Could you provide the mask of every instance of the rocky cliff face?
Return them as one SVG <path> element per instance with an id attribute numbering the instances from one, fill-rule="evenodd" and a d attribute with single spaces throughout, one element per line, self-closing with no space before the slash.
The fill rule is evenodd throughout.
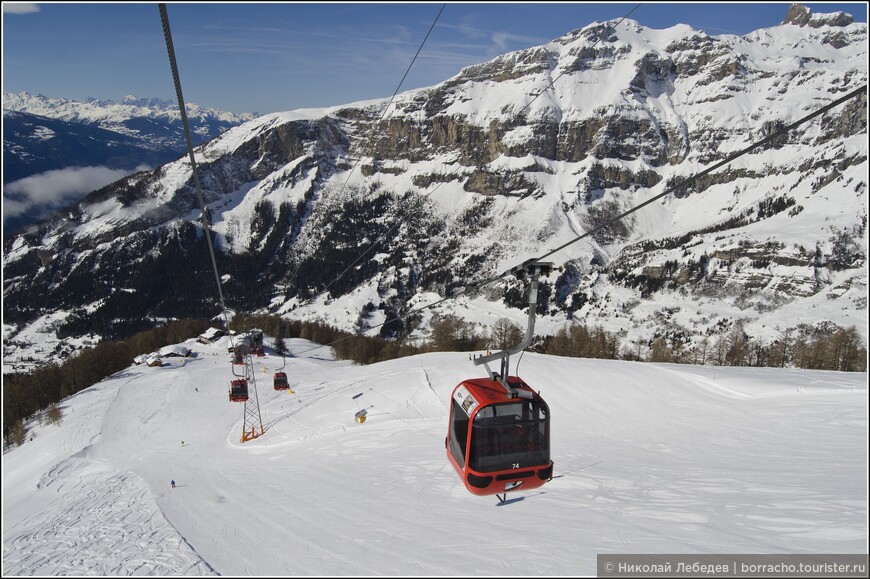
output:
<path id="1" fill-rule="evenodd" d="M 379 325 L 406 309 L 452 295 L 581 234 L 658 193 L 682 184 L 673 194 L 553 256 L 566 270 L 546 287 L 551 298 L 539 322 L 540 333 L 552 332 L 571 319 L 604 326 L 629 341 L 678 332 L 683 340 L 699 340 L 738 321 L 764 340 L 791 320 L 858 326 L 866 340 L 867 154 L 866 95 L 703 178 L 688 180 L 701 170 L 867 82 L 866 26 L 841 15 L 818 16 L 793 6 L 782 25 L 743 36 L 712 37 L 686 26 L 654 31 L 631 21 L 594 24 L 548 43 L 469 68 L 438 86 L 400 95 L 386 112 L 386 101 L 268 115 L 233 128 L 198 149 L 197 160 L 231 308 L 322 319 L 342 327 L 392 336 L 425 335 L 431 310 L 398 324 Z M 188 161 L 182 159 L 95 192 L 75 208 L 6 243 L 4 298 L 9 337 L 53 311 L 71 313 L 62 333 L 113 335 L 145 318 L 216 314 L 216 297 Z M 502 315 L 521 320 L 504 282 L 438 307 L 484 323 Z"/>

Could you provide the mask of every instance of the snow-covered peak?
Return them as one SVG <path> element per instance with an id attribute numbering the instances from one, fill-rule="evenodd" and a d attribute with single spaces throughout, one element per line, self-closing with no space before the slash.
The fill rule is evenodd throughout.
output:
<path id="1" fill-rule="evenodd" d="M 139 107 L 159 109 L 168 109 L 173 107 L 177 108 L 177 102 L 173 100 L 165 100 L 157 98 L 140 98 L 134 95 L 127 95 L 121 100 L 121 104 L 129 105 Z"/>
<path id="2" fill-rule="evenodd" d="M 94 124 L 118 124 L 137 117 L 171 119 L 180 119 L 177 102 L 154 98 L 141 98 L 131 95 L 126 96 L 119 102 L 90 98 L 83 102 L 64 98 L 51 98 L 25 92 L 19 93 L 3 92 L 3 110 L 18 111 L 72 122 Z M 238 124 L 256 117 L 258 113 L 235 113 L 202 107 L 194 103 L 185 103 L 188 115 L 193 120 L 207 121 L 212 120 Z"/>
<path id="3" fill-rule="evenodd" d="M 854 22 L 853 16 L 847 13 L 841 11 L 832 13 L 825 13 L 813 14 L 809 8 L 801 4 L 793 4 L 789 9 L 787 14 L 782 23 L 784 25 L 808 26 L 812 28 L 820 28 L 825 26 L 838 27 L 848 26 Z"/>

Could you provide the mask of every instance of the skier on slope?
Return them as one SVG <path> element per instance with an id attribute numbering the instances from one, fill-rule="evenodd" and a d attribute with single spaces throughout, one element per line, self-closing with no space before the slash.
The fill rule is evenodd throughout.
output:
<path id="1" fill-rule="evenodd" d="M 176 484 L 174 480 L 171 480 L 171 487 L 174 488 L 176 487 Z"/>

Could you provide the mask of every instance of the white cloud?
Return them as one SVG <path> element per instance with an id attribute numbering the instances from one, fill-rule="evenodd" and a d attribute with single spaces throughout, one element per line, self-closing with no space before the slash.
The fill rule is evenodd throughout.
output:
<path id="1" fill-rule="evenodd" d="M 4 2 L 2 5 L 2 9 L 3 13 L 12 14 L 26 14 L 40 11 L 39 5 L 35 3 L 20 3 Z"/>
<path id="2" fill-rule="evenodd" d="M 4 218 L 17 216 L 26 213 L 49 211 L 79 199 L 88 193 L 120 179 L 134 171 L 90 166 L 92 167 L 74 167 L 48 171 L 13 182 L 4 187 Z M 143 170 L 148 168 L 143 166 L 135 170 Z"/>
<path id="3" fill-rule="evenodd" d="M 31 208 L 31 204 L 14 199 L 3 198 L 3 212 L 4 220 L 8 217 L 16 217 L 28 213 Z"/>

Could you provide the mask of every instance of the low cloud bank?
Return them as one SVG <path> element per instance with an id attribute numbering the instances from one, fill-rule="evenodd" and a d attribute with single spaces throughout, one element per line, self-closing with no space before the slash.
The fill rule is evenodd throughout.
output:
<path id="1" fill-rule="evenodd" d="M 37 219 L 43 217 L 65 205 L 78 201 L 88 193 L 114 182 L 134 172 L 149 169 L 143 165 L 133 171 L 92 166 L 90 167 L 72 167 L 48 171 L 13 182 L 4 187 L 3 200 L 3 220 L 25 216 Z"/>

